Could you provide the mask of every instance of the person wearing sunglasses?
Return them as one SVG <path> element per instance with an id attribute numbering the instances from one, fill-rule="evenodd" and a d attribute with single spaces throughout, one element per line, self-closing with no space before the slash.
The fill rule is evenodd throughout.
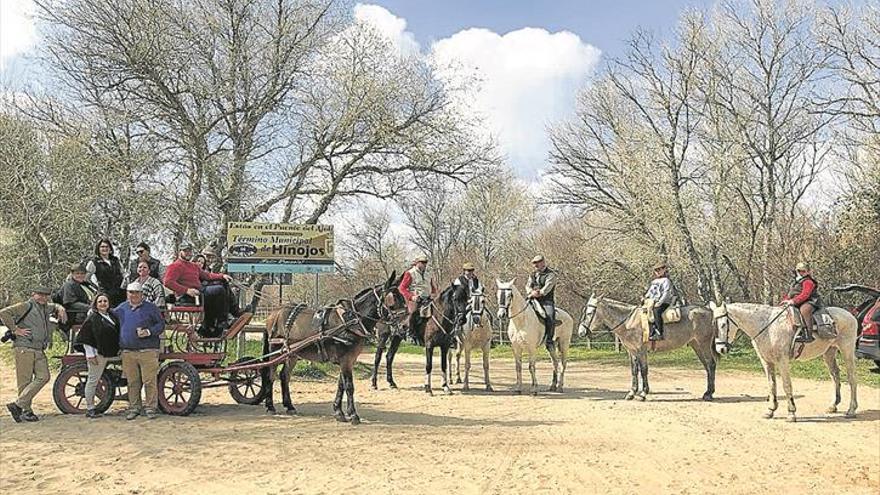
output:
<path id="1" fill-rule="evenodd" d="M 165 273 L 165 267 L 159 260 L 151 256 L 151 250 L 149 245 L 142 241 L 136 246 L 135 251 L 136 256 L 129 264 L 129 275 L 128 282 L 133 281 L 140 276 L 137 270 L 139 262 L 147 262 L 149 269 L 149 276 L 158 280 L 163 280 Z"/>

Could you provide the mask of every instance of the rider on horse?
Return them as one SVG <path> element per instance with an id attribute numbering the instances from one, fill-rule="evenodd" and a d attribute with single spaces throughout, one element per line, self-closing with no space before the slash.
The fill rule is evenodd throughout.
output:
<path id="1" fill-rule="evenodd" d="M 431 287 L 430 278 L 427 273 L 427 267 L 428 259 L 426 255 L 418 255 L 413 262 L 413 266 L 405 272 L 399 285 L 399 291 L 404 297 L 406 301 L 409 314 L 408 322 L 410 329 L 415 329 L 415 324 L 418 317 L 418 309 L 426 303 L 430 303 L 431 297 Z"/>
<path id="2" fill-rule="evenodd" d="M 551 351 L 554 347 L 554 343 L 553 339 L 555 324 L 555 309 L 554 294 L 557 281 L 557 276 L 556 272 L 548 267 L 542 255 L 537 255 L 532 260 L 534 271 L 529 277 L 526 286 L 527 297 L 538 302 L 542 307 L 545 313 L 544 319 L 545 333 L 544 339 L 546 348 Z"/>
<path id="3" fill-rule="evenodd" d="M 467 262 L 462 265 L 462 274 L 453 281 L 453 285 L 458 290 L 465 290 L 467 294 L 466 300 L 469 300 L 474 291 L 483 292 L 483 286 L 475 274 L 475 268 L 472 263 Z M 456 307 L 456 327 L 462 327 L 466 322 L 467 313 L 466 302 L 464 302 L 464 306 Z M 455 300 L 461 300 L 457 298 Z"/>
<path id="4" fill-rule="evenodd" d="M 674 291 L 672 283 L 669 276 L 666 264 L 661 262 L 657 264 L 653 267 L 653 278 L 643 298 L 654 300 L 653 310 L 653 322 L 651 325 L 651 332 L 649 336 L 649 340 L 654 341 L 663 339 L 664 330 L 663 325 L 663 314 L 669 307 L 673 301 L 674 297 Z"/>
<path id="5" fill-rule="evenodd" d="M 811 342 L 815 339 L 812 334 L 813 328 L 813 313 L 819 306 L 818 282 L 813 278 L 809 264 L 805 262 L 800 262 L 796 265 L 795 278 L 782 302 L 783 303 L 797 308 L 802 320 L 803 331 L 798 335 L 798 341 L 803 342 Z"/>

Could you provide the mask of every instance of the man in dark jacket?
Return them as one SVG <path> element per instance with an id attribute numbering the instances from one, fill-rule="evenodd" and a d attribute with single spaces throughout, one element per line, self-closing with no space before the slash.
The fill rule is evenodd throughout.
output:
<path id="1" fill-rule="evenodd" d="M 159 260 L 152 257 L 150 247 L 144 241 L 137 245 L 135 250 L 136 258 L 130 261 L 129 266 L 128 281 L 135 281 L 139 276 L 137 272 L 137 266 L 140 261 L 144 261 L 148 263 L 150 276 L 158 280 L 163 280 L 165 273 L 165 268 Z"/>
<path id="2" fill-rule="evenodd" d="M 545 327 L 545 345 L 548 350 L 554 349 L 555 343 L 553 339 L 555 331 L 555 303 L 554 296 L 557 280 L 557 276 L 556 272 L 548 267 L 544 258 L 541 254 L 532 258 L 532 263 L 535 271 L 530 275 L 526 285 L 527 298 L 535 300 L 541 305 L 545 313 L 545 319 L 544 323 Z"/>
<path id="3" fill-rule="evenodd" d="M 87 271 L 84 265 L 80 264 L 74 264 L 70 270 L 70 275 L 60 289 L 61 295 L 61 303 L 68 314 L 68 319 L 67 326 L 79 324 L 85 321 L 88 312 L 90 308 L 91 300 L 97 292 L 97 288 L 87 281 Z"/>
<path id="4" fill-rule="evenodd" d="M 47 358 L 45 351 L 51 344 L 54 325 L 49 318 L 54 312 L 59 321 L 66 322 L 67 316 L 63 307 L 50 301 L 50 290 L 42 286 L 33 290 L 31 299 L 0 310 L 0 322 L 12 331 L 15 337 L 13 348 L 18 394 L 17 400 L 6 405 L 15 422 L 27 421 L 32 422 L 39 419 L 32 411 L 32 400 L 48 381 L 50 377 Z"/>
<path id="5" fill-rule="evenodd" d="M 158 402 L 157 377 L 159 362 L 160 335 L 164 329 L 165 322 L 158 308 L 150 302 L 145 300 L 140 284 L 133 282 L 127 286 L 127 301 L 113 309 L 113 314 L 118 318 L 120 325 L 120 347 L 122 351 L 122 361 L 123 371 L 128 381 L 129 409 L 125 419 L 132 420 L 142 413 L 148 419 L 155 418 Z M 141 412 L 141 386 L 145 389 L 145 406 Z"/>

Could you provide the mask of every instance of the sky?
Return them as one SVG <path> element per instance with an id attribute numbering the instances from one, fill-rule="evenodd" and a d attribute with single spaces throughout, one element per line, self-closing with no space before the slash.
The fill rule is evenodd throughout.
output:
<path id="1" fill-rule="evenodd" d="M 354 5 L 355 17 L 376 26 L 405 51 L 417 51 L 435 57 L 440 63 L 462 67 L 481 82 L 474 101 L 465 105 L 486 119 L 486 129 L 497 141 L 509 165 L 526 181 L 535 183 L 546 166 L 549 144 L 546 130 L 553 124 L 572 115 L 578 91 L 586 85 L 603 59 L 621 55 L 625 49 L 625 39 L 637 28 L 649 28 L 661 34 L 672 29 L 680 12 L 690 6 L 708 6 L 712 0 L 673 0 L 651 1 L 619 0 L 564 0 L 542 1 L 512 0 L 375 0 Z M 6 84 L 31 78 L 28 58 L 40 44 L 32 18 L 33 0 L 0 0 L 0 77 Z"/>

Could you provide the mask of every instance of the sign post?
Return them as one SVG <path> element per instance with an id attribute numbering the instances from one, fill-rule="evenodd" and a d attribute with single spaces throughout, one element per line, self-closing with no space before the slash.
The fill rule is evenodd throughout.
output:
<path id="1" fill-rule="evenodd" d="M 229 273 L 271 273 L 282 274 L 305 273 L 333 273 L 335 269 L 334 250 L 335 245 L 333 225 L 264 223 L 247 222 L 231 222 L 227 224 L 228 268 Z"/>

